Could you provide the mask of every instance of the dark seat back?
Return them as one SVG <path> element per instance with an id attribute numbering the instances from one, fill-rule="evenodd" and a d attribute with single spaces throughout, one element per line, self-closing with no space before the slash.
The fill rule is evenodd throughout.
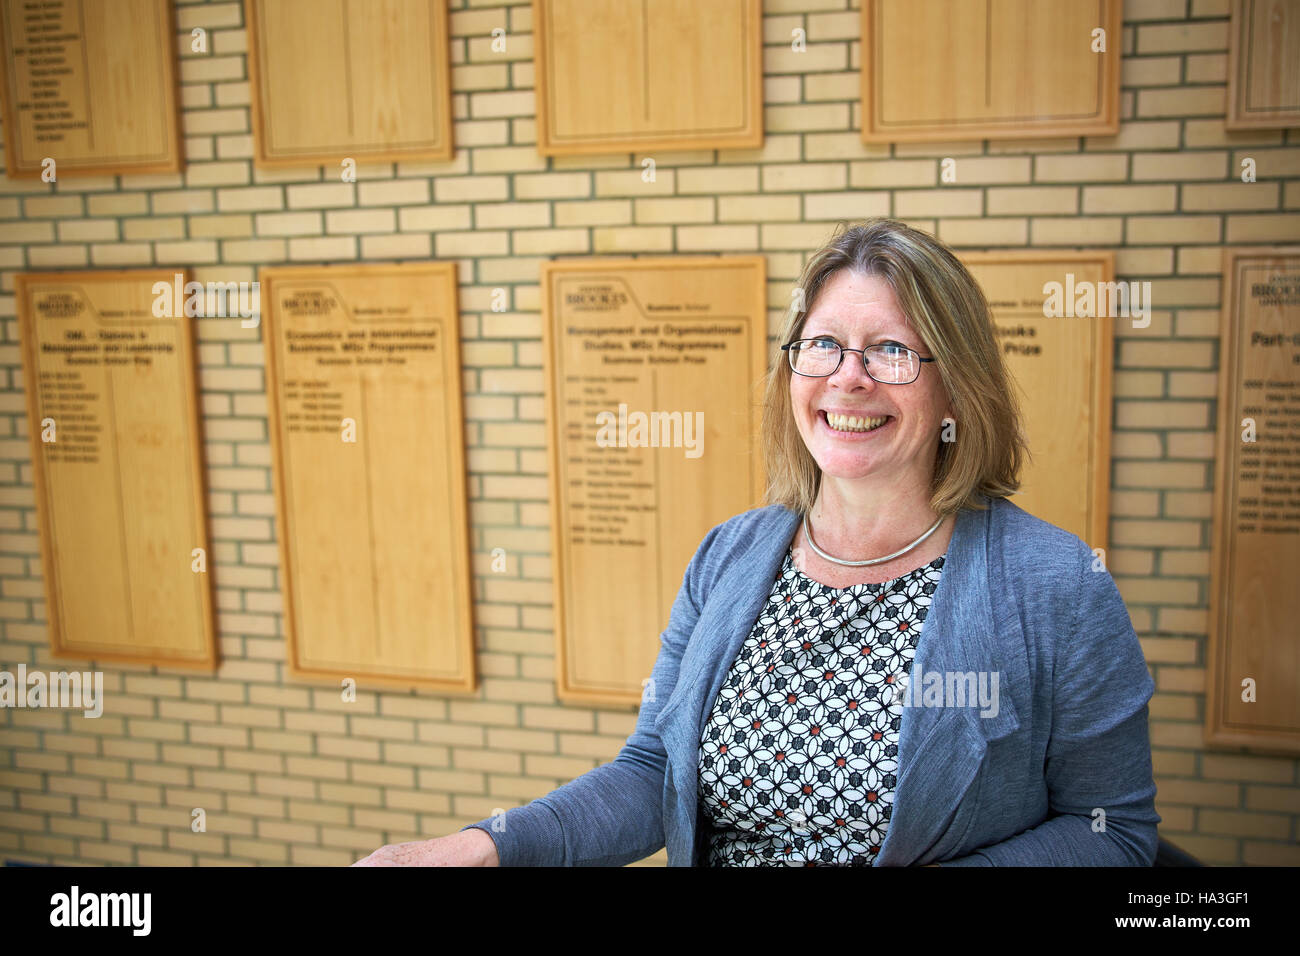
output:
<path id="1" fill-rule="evenodd" d="M 1159 837 L 1156 856 L 1152 865 L 1156 867 L 1199 867 L 1204 865 L 1193 856 L 1162 837 Z"/>

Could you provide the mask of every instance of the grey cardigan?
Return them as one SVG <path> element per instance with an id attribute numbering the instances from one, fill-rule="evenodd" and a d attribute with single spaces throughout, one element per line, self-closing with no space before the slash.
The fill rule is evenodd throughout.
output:
<path id="1" fill-rule="evenodd" d="M 1128 612 L 1111 577 L 1080 538 L 1031 515 L 1006 498 L 984 499 L 987 508 L 959 510 L 943 568 L 912 663 L 913 694 L 902 711 L 894 807 L 876 865 L 1152 865 L 1158 844 L 1147 708 L 1154 686 Z M 614 760 L 527 804 L 470 825 L 492 836 L 502 865 L 624 865 L 667 847 L 669 866 L 696 866 L 701 858 L 697 797 L 699 745 L 703 726 L 724 678 L 768 595 L 800 517 L 778 504 L 739 514 L 708 532 L 686 570 L 652 674 L 654 693 L 643 700 L 635 730 Z M 998 676 L 998 708 L 925 694 L 923 681 L 931 674 L 970 674 Z"/>

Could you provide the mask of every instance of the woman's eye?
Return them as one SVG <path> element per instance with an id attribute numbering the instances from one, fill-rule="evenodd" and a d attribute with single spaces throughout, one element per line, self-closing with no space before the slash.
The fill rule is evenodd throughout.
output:
<path id="1" fill-rule="evenodd" d="M 812 347 L 820 349 L 834 349 L 838 347 L 838 343 L 831 339 L 823 338 L 813 340 Z"/>

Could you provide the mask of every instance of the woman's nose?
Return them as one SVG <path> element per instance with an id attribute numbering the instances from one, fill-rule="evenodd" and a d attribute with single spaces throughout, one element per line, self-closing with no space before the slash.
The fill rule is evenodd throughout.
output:
<path id="1" fill-rule="evenodd" d="M 843 388 L 854 387 L 861 385 L 872 387 L 878 383 L 867 374 L 863 352 L 851 351 L 844 351 L 840 366 L 827 381 L 833 382 Z"/>

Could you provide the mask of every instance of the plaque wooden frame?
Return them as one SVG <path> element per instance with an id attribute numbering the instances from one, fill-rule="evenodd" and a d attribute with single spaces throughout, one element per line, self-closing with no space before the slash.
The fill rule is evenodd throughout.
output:
<path id="1" fill-rule="evenodd" d="M 179 100 L 176 28 L 172 4 L 166 0 L 98 0 L 119 4 L 113 15 L 103 15 L 103 28 L 84 32 L 85 4 L 96 0 L 78 0 L 84 33 L 96 42 L 99 56 L 107 58 L 122 51 L 112 65 L 130 73 L 129 84 L 154 90 L 158 96 L 155 132 L 161 136 L 156 150 L 135 155 L 118 154 L 104 155 L 94 148 L 60 157 L 53 147 L 40 147 L 23 135 L 17 110 L 20 88 L 7 20 L 16 0 L 0 0 L 0 57 L 4 58 L 0 75 L 0 97 L 4 122 L 6 175 L 12 179 L 41 178 L 43 158 L 54 158 L 56 176 L 70 178 L 109 175 L 125 175 L 181 171 L 184 167 Z M 89 129 L 123 130 L 139 127 L 142 111 L 132 99 L 114 100 L 108 90 L 123 86 L 91 85 L 88 77 L 84 103 Z M 142 50 L 156 51 L 157 61 L 142 63 L 130 54 Z M 152 15 L 143 17 L 121 9 L 120 4 L 129 2 Z M 154 44 L 145 39 L 135 43 L 142 30 L 152 30 Z M 106 116 L 96 124 L 96 100 Z M 90 52 L 85 53 L 82 69 L 89 70 Z"/>
<path id="2" fill-rule="evenodd" d="M 387 87 L 379 89 L 377 80 L 368 91 L 378 99 L 388 90 L 428 90 L 428 96 L 413 96 L 412 110 L 426 103 L 437 107 L 433 115 L 422 119 L 432 128 L 427 138 L 405 142 L 379 134 L 379 140 L 367 144 L 343 143 L 326 146 L 293 142 L 303 131 L 277 131 L 276 116 L 320 115 L 322 90 L 298 54 L 309 58 L 325 33 L 326 15 L 317 9 L 293 32 L 296 48 L 291 55 L 269 53 L 278 38 L 265 22 L 266 0 L 243 0 L 248 42 L 248 63 L 255 166 L 265 168 L 335 166 L 348 157 L 359 163 L 430 160 L 445 161 L 454 158 L 448 0 L 365 0 L 371 3 L 402 4 L 414 8 L 429 8 L 429 57 L 427 77 L 402 77 L 399 71 L 425 65 L 387 58 L 366 75 L 387 80 Z M 339 99 L 351 104 L 362 95 L 353 88 L 353 77 L 364 72 L 345 55 L 344 79 L 346 96 Z M 284 91 L 271 96 L 272 85 L 288 76 L 295 77 L 303 102 L 292 102 Z M 352 0 L 301 0 L 312 3 L 337 4 L 346 25 Z M 348 106 L 349 119 L 368 112 Z M 401 99 L 389 92 L 384 102 Z M 385 127 L 400 127 L 401 120 L 394 120 Z M 342 39 L 346 42 L 350 31 L 345 24 Z M 385 56 L 392 56 L 391 49 L 384 49 Z"/>
<path id="3" fill-rule="evenodd" d="M 1228 67 L 1228 89 L 1225 127 L 1230 130 L 1285 128 L 1300 127 L 1300 4 L 1278 0 L 1232 0 L 1229 40 Z M 1285 16 L 1289 8 L 1291 18 L 1283 41 L 1289 41 L 1278 60 L 1274 60 L 1272 49 L 1255 44 L 1255 27 L 1260 7 L 1266 7 Z M 1279 79 L 1278 88 L 1267 91 L 1271 102 L 1253 106 L 1252 71 L 1257 56 L 1261 59 L 1265 71 L 1290 71 L 1290 75 Z"/>
<path id="4" fill-rule="evenodd" d="M 908 25 L 928 34 L 939 34 L 951 46 L 974 34 L 984 41 L 985 110 L 964 102 L 962 91 L 972 89 L 970 59 L 956 55 L 956 49 L 934 49 L 928 62 L 923 50 L 912 48 L 881 24 L 885 8 L 901 0 L 862 0 L 861 83 L 862 140 L 865 144 L 1113 135 L 1119 133 L 1122 0 L 1095 0 L 1098 23 L 1106 32 L 1106 59 L 1090 70 L 1083 57 L 1098 57 L 1089 50 L 1087 34 L 1077 38 L 1079 47 L 1046 47 L 1040 55 L 1043 74 L 1026 83 L 1023 76 L 1006 76 L 998 86 L 999 95 L 1008 99 L 1083 89 L 1083 78 L 1097 91 L 1092 107 L 1056 114 L 1030 110 L 1012 102 L 991 116 L 1003 102 L 993 100 L 992 64 L 1012 59 L 1011 52 L 994 50 L 994 38 L 1008 43 L 1010 38 L 1031 42 L 1024 34 L 1027 13 L 1006 12 L 1013 26 L 997 30 L 976 8 L 993 9 L 982 0 L 920 0 L 937 4 L 933 17 L 917 6 L 917 0 L 906 0 Z M 970 16 L 984 23 L 984 31 L 954 25 L 940 13 L 952 13 L 957 2 L 970 5 Z M 1035 13 L 1051 2 L 1073 17 L 1080 7 L 1078 0 L 1000 0 L 1001 4 L 1034 4 Z M 913 66 L 917 74 L 897 74 L 882 67 L 882 50 Z M 896 120 L 882 115 L 884 103 L 891 103 L 901 115 Z M 953 106 L 953 115 L 930 115 L 939 103 Z M 1072 72 L 1065 70 L 1071 50 L 1079 59 Z M 1063 37 L 1059 28 L 1050 39 L 1059 46 Z"/>
<path id="5" fill-rule="evenodd" d="M 573 522 L 566 519 L 564 483 L 569 475 L 561 451 L 562 439 L 559 406 L 565 368 L 558 357 L 561 340 L 555 326 L 560 319 L 554 304 L 563 280 L 581 277 L 623 283 L 638 310 L 636 324 L 675 318 L 670 315 L 653 318 L 636 298 L 633 286 L 621 277 L 631 272 L 669 271 L 671 275 L 702 270 L 749 270 L 752 274 L 748 305 L 741 303 L 734 311 L 749 319 L 749 395 L 729 395 L 725 400 L 734 407 L 748 399 L 751 405 L 747 423 L 751 431 L 748 502 L 691 531 L 691 548 L 695 547 L 713 525 L 759 504 L 764 486 L 764 469 L 759 442 L 763 385 L 768 363 L 768 325 L 766 301 L 766 259 L 762 256 L 735 256 L 715 257 L 662 257 L 640 258 L 605 257 L 543 263 L 541 274 L 548 452 L 550 467 L 552 566 L 556 644 L 557 695 L 566 702 L 595 706 L 636 706 L 643 700 L 644 686 L 584 686 L 573 672 L 575 653 L 569 648 L 571 617 L 568 612 L 571 580 L 579 576 L 570 566 L 574 559 L 566 534 Z M 630 623 L 637 637 L 626 640 L 644 640 L 644 677 L 649 678 L 661 631 L 668 625 L 671 597 L 665 604 L 658 593 L 652 593 L 641 603 L 657 609 L 661 619 L 657 625 L 639 619 Z M 690 557 L 688 552 L 671 571 L 672 581 L 647 589 L 675 593 Z M 639 583 L 638 578 L 660 576 L 661 569 L 628 566 L 626 580 L 629 592 Z M 610 633 L 608 641 L 618 653 L 617 637 Z M 716 381 L 706 381 L 705 389 L 723 387 Z M 714 321 L 734 321 L 731 315 L 714 317 Z M 592 557 L 598 567 L 609 564 Z"/>
<path id="6" fill-rule="evenodd" d="M 1082 464 L 1087 504 L 1081 527 L 1069 527 L 1050 512 L 1036 515 L 1079 536 L 1092 548 L 1108 548 L 1112 414 L 1113 317 L 1099 316 L 1091 318 L 1059 318 L 1044 321 L 1086 322 L 1090 334 L 1086 336 L 1091 365 L 1086 377 L 1090 394 L 1085 414 L 1092 423 L 1086 461 Z M 1114 282 L 1114 253 L 1107 251 L 1015 251 L 959 252 L 959 257 L 985 289 L 979 275 L 981 265 L 1029 265 L 1040 263 L 1060 264 L 1061 279 L 1068 270 L 1089 268 L 1099 270 L 1101 278 L 1093 281 Z M 1022 483 L 1037 468 L 1045 463 L 1027 463 L 1022 472 Z M 1032 418 L 1035 412 L 1021 401 L 1027 418 Z M 1032 510 L 1022 498 L 1016 505 Z M 1010 365 L 1014 377 L 1013 360 Z"/>
<path id="7" fill-rule="evenodd" d="M 457 696 L 477 690 L 465 458 L 456 265 L 448 261 L 395 264 L 264 267 L 260 273 L 268 397 L 268 425 L 271 436 L 288 671 L 295 680 L 334 683 L 350 677 L 365 685 L 428 690 Z M 386 411 L 419 407 L 405 394 L 395 407 L 391 396 L 370 396 L 359 383 L 360 403 L 388 401 L 388 408 L 364 417 L 357 433 L 363 438 L 365 519 L 343 516 L 344 509 L 360 510 L 358 499 L 339 492 L 351 478 L 342 460 L 326 461 L 312 444 L 291 460 L 286 425 L 293 411 L 287 407 L 287 374 L 280 300 L 281 287 L 297 287 L 301 295 L 326 288 L 341 301 L 341 326 L 359 329 L 364 322 L 439 324 L 440 383 L 441 415 L 425 415 L 422 435 L 442 435 L 444 447 L 414 448 L 410 433 L 397 432 L 368 444 L 383 422 L 403 417 L 400 412 L 385 419 Z M 428 311 L 406 319 L 358 320 L 340 284 L 359 281 L 385 289 L 366 308 L 379 304 L 394 286 L 408 282 L 414 290 L 407 300 Z M 450 666 L 416 668 L 430 607 L 436 603 L 451 604 L 452 632 L 445 639 Z M 430 499 L 426 512 L 415 506 L 399 521 L 392 507 L 376 518 L 376 501 L 403 501 L 401 481 L 418 481 L 428 468 L 442 472 L 439 480 L 431 479 L 450 513 L 442 513 Z M 307 575 L 313 583 L 332 582 L 338 595 L 326 593 L 336 616 L 312 610 L 317 619 L 329 618 L 332 633 L 309 632 L 302 627 L 309 601 L 319 605 L 326 598 L 300 593 Z M 370 587 L 346 584 L 355 579 L 341 556 L 367 552 Z M 315 465 L 331 476 L 323 507 L 310 500 L 316 486 L 300 483 Z M 310 545 L 347 536 L 349 528 L 369 537 L 352 550 L 334 546 L 318 557 Z M 365 640 L 385 643 L 392 660 L 379 670 L 358 645 Z M 324 539 L 319 525 L 298 514 L 301 504 L 318 519 L 340 515 Z M 353 618 L 371 628 L 369 637 L 339 638 Z M 435 537 L 420 538 L 430 526 L 443 528 L 448 550 L 439 551 Z M 369 597 L 369 606 L 358 612 L 355 601 Z M 380 618 L 386 615 L 397 623 L 389 629 Z M 345 373 L 363 383 L 360 369 Z M 376 540 L 396 528 L 396 538 Z M 411 384 L 412 389 L 427 384 L 427 377 Z M 300 530 L 309 540 L 298 548 Z M 376 467 L 381 452 L 388 457 Z M 352 653 L 353 661 L 337 660 Z M 311 552 L 315 563 L 302 558 Z"/>
<path id="8" fill-rule="evenodd" d="M 179 316 L 155 317 L 153 305 L 157 282 L 173 287 L 178 275 L 182 289 L 189 277 L 184 269 L 146 269 L 17 274 L 16 295 L 36 507 L 51 653 L 53 657 L 141 663 L 166 668 L 216 670 L 218 659 L 212 593 L 213 556 L 210 548 L 193 332 L 182 308 Z M 44 341 L 31 299 L 46 287 L 76 289 L 104 327 L 99 304 L 81 287 L 94 283 L 149 283 L 143 305 L 150 310 L 150 325 L 175 322 L 176 393 L 160 397 L 150 408 L 177 411 L 172 424 L 183 436 L 180 466 L 189 477 L 189 488 L 170 500 L 149 458 L 152 449 L 172 448 L 163 423 L 144 423 L 122 438 L 116 415 L 100 423 L 101 443 L 112 441 L 118 494 L 95 500 L 96 482 L 82 480 L 57 503 L 52 489 L 55 469 L 48 461 L 42 433 L 39 363 Z M 99 593 L 88 596 L 75 582 L 68 583 L 61 568 L 64 552 L 81 558 L 85 549 L 64 541 L 66 533 L 57 528 L 59 505 L 74 505 L 77 532 L 117 533 L 113 556 L 121 555 L 121 581 L 106 573 L 93 573 Z M 113 583 L 122 585 L 117 595 L 129 638 L 139 638 L 142 630 L 156 639 L 136 653 L 117 650 L 67 634 L 67 621 L 112 621 Z M 188 589 L 192 577 L 194 594 L 188 622 L 167 595 Z M 153 548 L 160 541 L 178 542 L 171 566 L 159 562 Z M 199 641 L 171 640 L 185 623 L 199 629 Z M 134 483 L 135 522 L 128 530 L 126 486 Z M 134 467 L 122 468 L 122 448 L 136 452 Z M 194 571 L 194 548 L 203 549 L 205 570 Z M 106 383 L 114 411 L 118 407 L 110 378 Z M 95 606 L 86 610 L 77 605 L 86 600 Z M 167 517 L 182 527 L 168 529 Z"/>
<path id="9" fill-rule="evenodd" d="M 1300 714 L 1296 712 L 1299 645 L 1296 640 L 1296 622 L 1300 614 L 1300 597 L 1295 586 L 1295 571 L 1300 565 L 1300 536 L 1290 535 L 1290 555 L 1272 553 L 1261 562 L 1248 547 L 1240 547 L 1235 522 L 1238 497 L 1237 469 L 1244 408 L 1242 382 L 1249 380 L 1246 365 L 1242 273 L 1251 263 L 1262 264 L 1270 260 L 1286 262 L 1300 276 L 1300 246 L 1226 247 L 1223 256 L 1223 299 L 1219 362 L 1219 382 L 1209 619 L 1206 664 L 1205 746 L 1213 748 L 1240 748 L 1265 753 L 1300 756 Z M 1241 698 L 1243 677 L 1254 677 L 1261 693 L 1270 693 L 1278 700 L 1277 689 L 1267 684 L 1278 673 L 1290 678 L 1292 686 L 1280 690 L 1292 700 L 1292 725 L 1254 726 L 1226 713 L 1231 697 Z M 1245 593 L 1227 593 L 1239 564 L 1258 572 L 1260 564 L 1274 566 L 1277 587 L 1271 588 L 1252 578 Z M 1228 660 L 1234 645 L 1246 635 L 1254 637 L 1255 646 L 1230 674 Z M 1293 356 L 1300 353 L 1300 325 L 1291 325 Z M 1232 605 L 1240 597 L 1241 607 Z"/>
<path id="10" fill-rule="evenodd" d="M 705 149 L 758 149 L 763 143 L 762 0 L 609 0 L 618 4 L 639 5 L 640 27 L 627 27 L 640 33 L 641 56 L 633 56 L 616 42 L 595 42 L 596 23 L 590 11 L 585 9 L 580 34 L 583 45 L 581 55 L 565 56 L 562 49 L 553 49 L 565 34 L 555 19 L 564 0 L 532 0 L 538 153 L 551 156 Z M 672 84 L 671 78 L 651 76 L 651 63 L 662 61 L 673 76 L 683 71 L 668 58 L 650 55 L 650 4 L 674 10 L 660 19 L 677 24 L 672 31 L 679 52 L 684 37 L 715 36 L 720 2 L 736 6 L 741 34 L 733 86 L 741 94 L 740 119 L 719 116 L 709 128 L 689 114 L 705 109 L 700 94 L 672 98 L 680 111 L 670 119 L 681 126 L 658 129 L 650 118 L 650 90 L 657 84 Z M 642 116 L 644 122 L 619 131 L 567 131 L 561 128 L 567 109 L 572 124 L 585 117 Z M 582 69 L 619 79 L 602 82 L 571 75 L 567 82 L 554 74 L 559 63 L 580 64 Z M 714 75 L 732 65 L 715 44 L 706 70 Z M 561 90 L 575 98 L 571 107 L 556 100 Z M 698 29 L 681 22 L 713 16 Z M 617 91 L 625 93 L 624 100 L 614 98 Z"/>

